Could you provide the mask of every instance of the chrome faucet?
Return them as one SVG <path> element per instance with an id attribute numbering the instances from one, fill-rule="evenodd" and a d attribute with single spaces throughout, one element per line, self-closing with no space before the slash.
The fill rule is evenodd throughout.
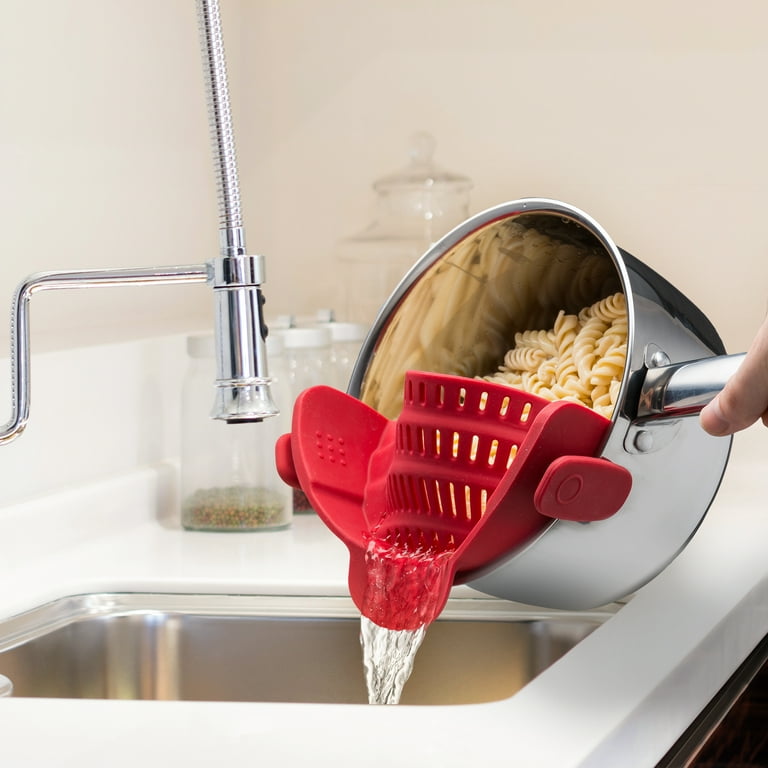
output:
<path id="1" fill-rule="evenodd" d="M 239 188 L 218 0 L 198 0 L 197 8 L 215 166 L 218 179 L 220 223 L 219 234 L 220 253 L 218 257 L 201 265 L 119 269 L 80 270 L 36 273 L 21 281 L 14 295 L 11 320 L 11 352 L 12 410 L 10 420 L 0 428 L 0 444 L 8 443 L 23 432 L 29 417 L 30 388 L 29 300 L 34 293 L 44 290 L 104 286 L 207 283 L 213 287 L 216 354 L 215 398 L 211 417 L 229 422 L 259 421 L 278 413 L 270 392 L 265 340 L 267 331 L 263 316 L 263 296 L 260 290 L 265 278 L 264 257 L 259 255 L 247 255 L 240 205 Z"/>
<path id="2" fill-rule="evenodd" d="M 198 19 L 212 143 L 218 184 L 220 224 L 219 233 L 220 256 L 212 262 L 209 278 L 214 290 L 216 309 L 217 378 L 214 417 L 233 422 L 259 420 L 278 413 L 270 394 L 265 341 L 267 330 L 263 318 L 263 297 L 260 287 L 265 278 L 264 256 L 247 255 L 240 203 L 240 195 L 218 0 L 197 0 Z"/>

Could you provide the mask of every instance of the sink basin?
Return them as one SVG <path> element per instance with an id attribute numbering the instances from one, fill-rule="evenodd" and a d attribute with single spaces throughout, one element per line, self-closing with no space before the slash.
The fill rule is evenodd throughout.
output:
<path id="1" fill-rule="evenodd" d="M 95 594 L 65 598 L 0 622 L 0 673 L 11 679 L 15 697 L 354 703 L 367 703 L 359 638 L 359 616 L 350 599 L 338 597 L 288 597 L 142 594 Z M 429 628 L 402 698 L 401 704 L 461 704 L 499 700 L 512 695 L 599 626 L 616 610 L 615 606 L 584 614 L 528 609 L 506 602 L 487 599 L 451 599 L 440 618 Z"/>

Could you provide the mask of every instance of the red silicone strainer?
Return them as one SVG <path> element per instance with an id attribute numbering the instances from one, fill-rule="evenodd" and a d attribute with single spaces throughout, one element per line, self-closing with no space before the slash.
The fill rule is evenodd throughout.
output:
<path id="1" fill-rule="evenodd" d="M 301 394 L 294 407 L 292 433 L 281 438 L 276 449 L 278 469 L 285 482 L 302 488 L 319 515 L 350 551 L 349 590 L 359 610 L 371 620 L 390 629 L 412 629 L 432 621 L 444 607 L 451 585 L 474 578 L 542 532 L 555 518 L 587 522 L 605 519 L 623 506 L 632 484 L 628 470 L 595 456 L 612 422 L 578 403 L 562 401 L 552 402 L 497 383 L 432 373 L 408 372 L 405 379 L 404 406 L 397 421 L 390 421 L 355 398 L 328 387 L 312 387 Z"/>

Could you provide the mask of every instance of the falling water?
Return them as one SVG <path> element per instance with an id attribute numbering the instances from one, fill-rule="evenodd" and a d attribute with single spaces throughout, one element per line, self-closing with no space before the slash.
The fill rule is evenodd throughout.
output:
<path id="1" fill-rule="evenodd" d="M 364 616 L 361 616 L 361 642 L 363 649 L 363 657 L 369 704 L 395 704 L 399 703 L 403 688 L 412 671 L 416 654 L 426 632 L 425 624 L 414 630 L 391 630 L 377 625 Z"/>
<path id="2" fill-rule="evenodd" d="M 366 563 L 368 580 L 361 618 L 361 639 L 369 702 L 373 704 L 397 704 L 413 668 L 415 657 L 428 627 L 442 606 L 441 596 L 445 586 L 446 566 L 454 551 L 422 546 L 411 546 L 405 542 L 373 537 L 369 542 L 366 553 Z"/>

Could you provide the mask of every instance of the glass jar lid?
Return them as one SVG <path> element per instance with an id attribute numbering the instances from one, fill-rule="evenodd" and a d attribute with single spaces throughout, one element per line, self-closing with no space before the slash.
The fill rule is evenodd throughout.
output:
<path id="1" fill-rule="evenodd" d="M 469 177 L 443 169 L 435 165 L 433 158 L 437 142 L 429 132 L 420 131 L 411 135 L 409 143 L 409 164 L 404 168 L 374 181 L 373 188 L 379 193 L 390 193 L 414 188 L 432 190 L 437 193 L 443 188 L 452 192 L 463 191 L 469 192 L 473 184 Z"/>

